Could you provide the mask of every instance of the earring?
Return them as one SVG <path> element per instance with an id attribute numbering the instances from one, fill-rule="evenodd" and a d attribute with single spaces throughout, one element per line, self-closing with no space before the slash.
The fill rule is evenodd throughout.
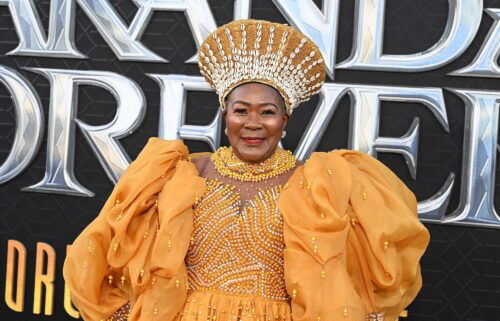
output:
<path id="1" fill-rule="evenodd" d="M 286 134 L 286 133 L 285 129 L 282 133 L 281 137 L 284 138 L 285 138 Z"/>
<path id="2" fill-rule="evenodd" d="M 227 136 L 228 135 L 227 128 L 225 128 L 224 132 L 226 135 Z"/>

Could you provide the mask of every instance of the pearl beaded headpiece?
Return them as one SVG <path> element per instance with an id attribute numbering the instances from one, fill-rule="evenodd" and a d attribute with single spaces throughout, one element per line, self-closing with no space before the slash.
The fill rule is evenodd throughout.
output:
<path id="1" fill-rule="evenodd" d="M 287 25 L 261 20 L 246 19 L 233 21 L 220 27 L 209 35 L 200 46 L 198 54 L 200 72 L 215 90 L 218 94 L 221 108 L 225 109 L 225 98 L 230 91 L 240 84 L 251 82 L 258 82 L 267 84 L 278 90 L 285 100 L 286 108 L 290 114 L 301 102 L 306 101 L 320 90 L 325 78 L 325 66 L 319 49 L 313 41 L 295 29 Z"/>

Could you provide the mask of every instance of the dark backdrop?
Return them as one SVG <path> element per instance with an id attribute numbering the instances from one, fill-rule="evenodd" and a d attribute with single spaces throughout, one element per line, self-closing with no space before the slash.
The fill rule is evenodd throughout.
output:
<path id="1" fill-rule="evenodd" d="M 61 275 L 65 248 L 98 213 L 113 187 L 82 135 L 77 129 L 75 174 L 79 182 L 97 194 L 92 198 L 22 192 L 20 188 L 39 182 L 44 176 L 46 152 L 46 134 L 39 153 L 29 168 L 16 178 L 0 187 L 0 293 L 4 293 L 7 239 L 17 239 L 28 249 L 25 308 L 23 313 L 12 312 L 0 299 L 1 320 L 70 320 L 63 307 L 64 282 Z M 124 62 L 118 60 L 81 9 L 77 5 L 75 38 L 78 49 L 91 58 L 87 60 L 9 56 L 4 54 L 17 46 L 18 40 L 8 9 L 2 6 L 0 10 L 0 63 L 18 70 L 32 83 L 41 98 L 47 121 L 49 101 L 49 83 L 44 77 L 21 69 L 31 67 L 111 71 L 126 75 L 139 84 L 147 99 L 147 114 L 139 130 L 120 141 L 131 157 L 135 158 L 150 136 L 157 136 L 160 97 L 158 85 L 146 73 L 199 75 L 197 66 L 183 63 L 197 51 L 184 14 L 175 12 L 155 12 L 141 40 L 147 47 L 171 62 L 167 64 Z M 424 285 L 416 300 L 409 307 L 409 317 L 401 320 L 424 321 L 468 320 L 487 321 L 500 320 L 500 230 L 494 229 L 435 225 L 426 224 L 431 233 L 431 243 L 422 261 Z M 426 199 L 437 191 L 451 171 L 458 173 L 447 213 L 451 212 L 458 206 L 464 125 L 464 106 L 460 99 L 445 90 L 445 98 L 451 133 L 445 133 L 430 112 L 423 105 L 411 104 L 410 108 L 398 108 L 402 103 L 382 103 L 380 134 L 384 136 L 401 136 L 409 127 L 414 116 L 420 117 L 418 179 L 413 182 L 401 155 L 380 153 L 378 157 L 401 177 L 415 193 L 419 200 Z M 384 52 L 401 54 L 417 52 L 430 48 L 441 36 L 447 19 L 448 5 L 447 0 L 387 0 Z M 404 86 L 423 86 L 486 89 L 499 89 L 498 80 L 447 76 L 446 74 L 470 63 L 481 46 L 493 20 L 483 14 L 483 21 L 474 42 L 460 58 L 440 69 L 422 73 L 398 73 L 337 70 L 335 82 Z M 54 316 L 32 314 L 36 242 L 48 242 L 57 252 L 57 274 L 54 299 Z M 94 125 L 104 124 L 112 120 L 115 112 L 115 100 L 108 91 L 88 86 L 81 86 L 78 99 L 78 118 Z M 341 103 L 318 148 L 323 151 L 346 147 L 349 112 L 349 98 L 345 97 Z M 188 124 L 207 124 L 216 113 L 217 99 L 214 93 L 193 92 L 188 95 Z M 2 86 L 0 90 L 0 159 L 4 160 L 13 141 L 15 114 L 8 91 Z M 354 1 L 344 0 L 341 5 L 339 29 L 337 62 L 345 60 L 350 54 L 352 42 Z M 294 150 L 318 102 L 316 97 L 294 112 L 284 144 L 286 148 Z M 281 22 L 287 22 L 270 0 L 254 0 L 251 17 Z M 233 0 L 208 0 L 219 26 L 233 20 Z M 137 9 L 130 0 L 110 0 L 118 11 L 129 24 Z M 49 0 L 35 0 L 46 30 L 48 25 Z M 204 151 L 209 149 L 204 143 L 187 141 L 192 151 Z M 500 0 L 484 0 L 485 7 L 500 7 Z M 497 191 L 494 204 L 499 208 L 500 199 Z M 223 134 L 223 145 L 228 143 Z"/>

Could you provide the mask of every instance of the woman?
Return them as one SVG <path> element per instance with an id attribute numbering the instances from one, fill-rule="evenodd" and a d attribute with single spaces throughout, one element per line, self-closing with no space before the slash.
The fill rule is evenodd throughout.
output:
<path id="1" fill-rule="evenodd" d="M 226 123 L 230 147 L 221 147 L 215 153 L 190 155 L 182 141 L 168 141 L 153 137 L 123 174 L 98 216 L 75 240 L 64 265 L 64 276 L 84 320 L 247 320 L 292 320 L 297 321 L 328 320 L 394 320 L 415 297 L 422 285 L 419 261 L 429 242 L 429 233 L 418 220 L 415 196 L 394 173 L 375 158 L 357 151 L 337 150 L 327 153 L 315 152 L 305 164 L 299 164 L 290 152 L 277 147 L 293 109 L 319 91 L 325 76 L 324 64 L 317 46 L 309 39 L 289 26 L 257 20 L 239 20 L 220 27 L 205 40 L 199 51 L 200 71 L 217 92 Z"/>

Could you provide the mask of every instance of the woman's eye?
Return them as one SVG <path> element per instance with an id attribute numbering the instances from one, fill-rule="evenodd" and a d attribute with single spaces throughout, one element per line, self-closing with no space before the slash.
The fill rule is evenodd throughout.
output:
<path id="1" fill-rule="evenodd" d="M 275 114 L 274 110 L 265 110 L 261 113 L 266 114 L 274 115 Z"/>
<path id="2" fill-rule="evenodd" d="M 233 111 L 235 112 L 233 113 L 242 114 L 246 113 L 246 109 L 242 108 L 237 108 Z"/>

